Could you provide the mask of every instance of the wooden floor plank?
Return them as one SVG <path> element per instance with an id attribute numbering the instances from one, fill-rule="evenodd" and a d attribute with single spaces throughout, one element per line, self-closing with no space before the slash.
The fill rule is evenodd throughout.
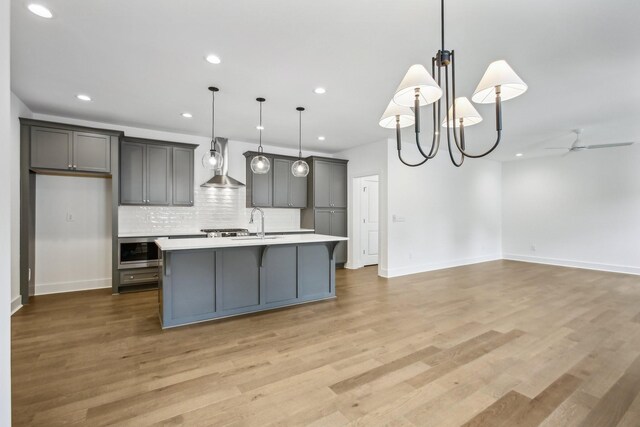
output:
<path id="1" fill-rule="evenodd" d="M 338 299 L 269 312 L 161 331 L 157 316 L 156 292 L 114 295 L 104 290 L 39 296 L 12 317 L 12 393 L 14 426 L 89 425 L 244 426 L 335 425 L 442 426 L 471 425 L 614 426 L 636 426 L 640 411 L 640 277 L 635 276 L 508 261 L 497 261 L 388 279 L 376 276 L 376 267 L 336 271 Z"/>

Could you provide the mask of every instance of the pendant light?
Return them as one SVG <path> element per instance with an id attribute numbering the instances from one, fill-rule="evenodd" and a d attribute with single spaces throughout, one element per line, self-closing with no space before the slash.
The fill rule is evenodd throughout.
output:
<path id="1" fill-rule="evenodd" d="M 302 160 L 301 150 L 302 132 L 302 125 L 301 120 L 302 112 L 306 109 L 303 107 L 297 107 L 296 109 L 299 113 L 299 159 L 293 163 L 291 169 L 293 176 L 298 177 L 306 177 L 309 172 L 309 167 L 306 161 Z"/>
<path id="2" fill-rule="evenodd" d="M 445 133 L 450 159 L 454 166 L 460 167 L 466 158 L 480 158 L 488 155 L 496 149 L 500 143 L 502 135 L 502 102 L 520 96 L 527 90 L 528 86 L 503 59 L 490 64 L 470 100 L 480 104 L 495 104 L 496 137 L 489 149 L 481 153 L 472 154 L 467 149 L 467 141 L 465 137 L 465 128 L 483 121 L 482 117 L 466 97 L 456 97 L 455 51 L 445 49 L 445 23 L 444 0 L 440 0 L 441 48 L 431 60 L 431 73 L 421 63 L 411 66 L 398 87 L 392 101 L 397 107 L 388 106 L 379 123 L 383 128 L 396 128 L 396 143 L 398 158 L 405 165 L 411 167 L 420 166 L 436 156 L 440 145 L 441 133 Z M 401 128 L 413 125 L 417 148 L 422 158 L 415 163 L 408 163 L 402 156 Z M 420 107 L 432 104 L 433 126 L 430 149 L 422 146 L 420 135 Z M 446 118 L 442 119 L 443 96 Z M 440 132 L 439 124 L 446 128 Z"/>
<path id="3" fill-rule="evenodd" d="M 210 87 L 208 88 L 212 93 L 212 133 L 211 141 L 210 150 L 205 153 L 202 158 L 202 165 L 206 168 L 212 170 L 218 170 L 222 168 L 223 164 L 223 157 L 218 149 L 215 134 L 215 93 L 220 90 L 216 87 Z"/>
<path id="4" fill-rule="evenodd" d="M 270 162 L 268 158 L 263 155 L 262 138 L 263 125 L 262 120 L 262 105 L 265 101 L 265 98 L 255 98 L 259 103 L 260 108 L 259 119 L 259 126 L 257 127 L 259 131 L 259 140 L 258 155 L 252 158 L 250 165 L 252 172 L 256 174 L 265 174 L 269 172 L 270 168 Z"/>

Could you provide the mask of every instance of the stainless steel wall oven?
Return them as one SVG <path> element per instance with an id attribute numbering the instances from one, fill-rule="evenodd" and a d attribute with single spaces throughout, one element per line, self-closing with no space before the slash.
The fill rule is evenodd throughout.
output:
<path id="1" fill-rule="evenodd" d="M 159 265 L 159 252 L 155 241 L 158 237 L 138 237 L 134 238 L 119 238 L 118 261 L 118 269 L 133 268 L 153 267 Z"/>

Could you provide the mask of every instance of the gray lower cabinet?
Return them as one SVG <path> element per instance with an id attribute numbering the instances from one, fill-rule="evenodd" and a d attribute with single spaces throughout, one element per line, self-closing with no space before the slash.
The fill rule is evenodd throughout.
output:
<path id="1" fill-rule="evenodd" d="M 31 130 L 31 155 L 30 164 L 31 168 L 84 172 L 111 173 L 111 139 L 110 135 L 33 126 Z"/>
<path id="2" fill-rule="evenodd" d="M 347 211 L 343 209 L 334 210 L 326 209 L 315 209 L 315 233 L 320 234 L 347 237 Z M 336 263 L 341 264 L 345 263 L 347 260 L 347 246 L 346 242 L 341 242 L 336 246 L 335 255 Z"/>
<path id="3" fill-rule="evenodd" d="M 200 321 L 225 317 L 335 297 L 335 262 L 331 256 L 335 242 L 322 243 L 239 247 L 233 248 L 185 250 L 162 252 L 158 297 L 160 313 L 163 328 L 178 326 Z"/>
<path id="4" fill-rule="evenodd" d="M 120 155 L 120 205 L 193 206 L 194 200 L 194 153 L 195 145 L 159 142 L 135 138 L 128 138 L 121 142 Z"/>
<path id="5" fill-rule="evenodd" d="M 330 251 L 332 248 L 325 245 L 302 245 L 298 247 L 298 259 L 299 267 L 298 271 L 299 295 L 302 298 L 311 298 L 332 293 L 332 288 L 334 285 L 331 280 L 326 280 L 327 277 L 331 275 L 332 270 L 332 266 L 321 262 L 315 262 L 318 260 L 330 258 Z"/>
<path id="6" fill-rule="evenodd" d="M 194 184 L 194 150 L 185 148 L 173 147 L 173 169 L 172 173 L 173 179 L 173 206 L 193 206 Z"/>
<path id="7" fill-rule="evenodd" d="M 220 285 L 216 287 L 219 304 L 217 308 L 220 312 L 233 312 L 250 309 L 256 307 L 260 304 L 259 270 L 260 258 L 262 251 L 260 247 L 241 247 L 216 251 L 216 283 Z"/>
<path id="8" fill-rule="evenodd" d="M 307 177 L 295 177 L 291 172 L 291 168 L 295 160 L 275 158 L 272 163 L 273 171 L 273 207 L 296 208 L 305 208 L 307 205 Z"/>
<path id="9" fill-rule="evenodd" d="M 264 277 L 266 284 L 265 300 L 267 304 L 296 300 L 298 293 L 297 285 L 298 281 L 297 258 L 297 246 L 270 246 L 265 255 L 265 266 Z"/>

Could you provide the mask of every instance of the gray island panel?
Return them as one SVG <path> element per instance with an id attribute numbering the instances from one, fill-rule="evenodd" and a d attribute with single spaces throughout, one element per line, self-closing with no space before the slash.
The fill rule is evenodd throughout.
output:
<path id="1" fill-rule="evenodd" d="M 275 244 L 259 241 L 250 246 L 209 248 L 162 250 L 161 278 L 159 284 L 160 317 L 163 329 L 203 321 L 272 309 L 335 297 L 335 263 L 333 254 L 338 240 L 287 244 Z"/>
<path id="2" fill-rule="evenodd" d="M 259 266 L 262 249 L 258 247 L 252 247 L 230 248 L 216 251 L 216 272 L 218 284 L 217 288 L 219 303 L 218 312 L 235 312 L 257 307 L 260 303 L 260 297 Z"/>

